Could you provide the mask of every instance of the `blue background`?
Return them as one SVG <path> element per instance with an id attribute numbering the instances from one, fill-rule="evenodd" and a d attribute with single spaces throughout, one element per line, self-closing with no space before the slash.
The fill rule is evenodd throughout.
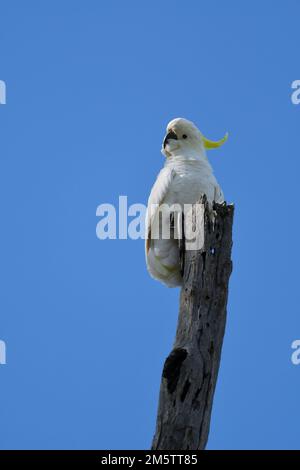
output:
<path id="1" fill-rule="evenodd" d="M 7 343 L 7 365 L 0 367 L 1 410 L 0 445 L 1 449 L 58 448 L 140 449 L 149 448 L 154 430 L 161 371 L 164 360 L 172 346 L 177 320 L 179 291 L 167 289 L 150 278 L 145 268 L 143 241 L 96 239 L 96 207 L 103 202 L 117 204 L 119 195 L 128 195 L 128 203 L 146 203 L 153 182 L 164 161 L 159 151 L 167 122 L 178 115 L 194 120 L 206 136 L 215 140 L 230 131 L 229 143 L 209 156 L 227 199 L 236 203 L 234 234 L 234 271 L 231 277 L 228 322 L 208 444 L 209 449 L 299 448 L 299 404 L 300 368 L 291 364 L 291 342 L 300 337 L 299 285 L 299 144 L 300 107 L 291 103 L 291 82 L 299 78 L 299 48 L 300 4 L 295 0 L 282 2 L 194 1 L 47 1 L 7 1 L 0 2 L 0 78 L 7 83 L 7 104 L 0 107 L 1 302 L 0 337 Z"/>

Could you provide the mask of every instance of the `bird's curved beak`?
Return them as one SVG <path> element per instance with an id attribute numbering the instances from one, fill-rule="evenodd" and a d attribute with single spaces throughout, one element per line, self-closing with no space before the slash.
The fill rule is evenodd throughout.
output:
<path id="1" fill-rule="evenodd" d="M 202 140 L 205 148 L 208 149 L 212 149 L 217 148 L 221 146 L 227 141 L 228 137 L 228 133 L 226 133 L 226 134 L 221 140 L 217 141 L 213 141 L 206 138 L 202 135 Z"/>
<path id="2" fill-rule="evenodd" d="M 176 134 L 173 130 L 170 130 L 165 137 L 163 143 L 163 148 L 165 148 L 168 143 L 168 141 L 172 139 L 174 140 L 178 140 L 178 138 Z"/>

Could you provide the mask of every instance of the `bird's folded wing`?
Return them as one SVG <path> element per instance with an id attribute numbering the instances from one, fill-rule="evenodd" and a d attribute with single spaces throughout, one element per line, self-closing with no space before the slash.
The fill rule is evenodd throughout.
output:
<path id="1" fill-rule="evenodd" d="M 146 216 L 146 255 L 149 249 L 151 237 L 151 227 L 152 225 L 160 205 L 162 204 L 167 194 L 173 179 L 176 174 L 174 170 L 167 167 L 164 167 L 160 172 L 152 189 L 148 200 L 148 204 Z"/>
<path id="2" fill-rule="evenodd" d="M 216 185 L 214 189 L 214 202 L 219 203 L 221 203 L 220 204 L 224 202 L 224 195 L 220 186 L 218 185 Z"/>

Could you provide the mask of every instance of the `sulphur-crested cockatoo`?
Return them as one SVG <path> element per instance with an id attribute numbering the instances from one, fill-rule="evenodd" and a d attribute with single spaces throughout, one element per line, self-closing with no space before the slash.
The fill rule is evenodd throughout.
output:
<path id="1" fill-rule="evenodd" d="M 207 140 L 192 122 L 182 118 L 177 118 L 168 123 L 166 135 L 163 142 L 162 151 L 166 158 L 165 164 L 158 176 L 149 196 L 146 220 L 146 260 L 148 270 L 152 277 L 160 281 L 169 287 L 174 287 L 182 285 L 182 278 L 180 264 L 179 244 L 178 239 L 159 235 L 153 236 L 153 226 L 157 227 L 158 219 L 160 225 L 170 224 L 170 213 L 166 215 L 159 215 L 161 207 L 167 205 L 171 207 L 175 204 L 182 207 L 187 204 L 193 204 L 199 201 L 200 197 L 205 194 L 209 203 L 215 202 L 220 203 L 224 201 L 223 193 L 215 177 L 211 166 L 206 155 L 206 149 L 211 149 L 219 147 L 227 140 L 227 134 L 219 141 Z"/>

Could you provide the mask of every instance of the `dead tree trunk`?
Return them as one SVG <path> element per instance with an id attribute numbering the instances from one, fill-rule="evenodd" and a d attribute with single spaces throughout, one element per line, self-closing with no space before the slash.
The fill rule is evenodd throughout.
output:
<path id="1" fill-rule="evenodd" d="M 180 301 L 180 309 L 176 337 L 173 349 L 165 361 L 162 376 L 156 430 L 152 446 L 152 450 L 204 450 L 207 442 L 209 431 L 213 399 L 217 378 L 225 329 L 229 278 L 232 270 L 231 252 L 234 205 L 215 205 L 215 219 L 213 224 L 205 199 L 202 206 L 202 222 L 197 229 L 196 236 L 200 244 L 199 249 L 193 250 L 188 249 L 186 239 L 183 243 L 182 255 L 183 279 Z M 184 227 L 186 232 L 188 226 L 195 223 L 195 205 L 191 217 L 186 217 Z"/>

